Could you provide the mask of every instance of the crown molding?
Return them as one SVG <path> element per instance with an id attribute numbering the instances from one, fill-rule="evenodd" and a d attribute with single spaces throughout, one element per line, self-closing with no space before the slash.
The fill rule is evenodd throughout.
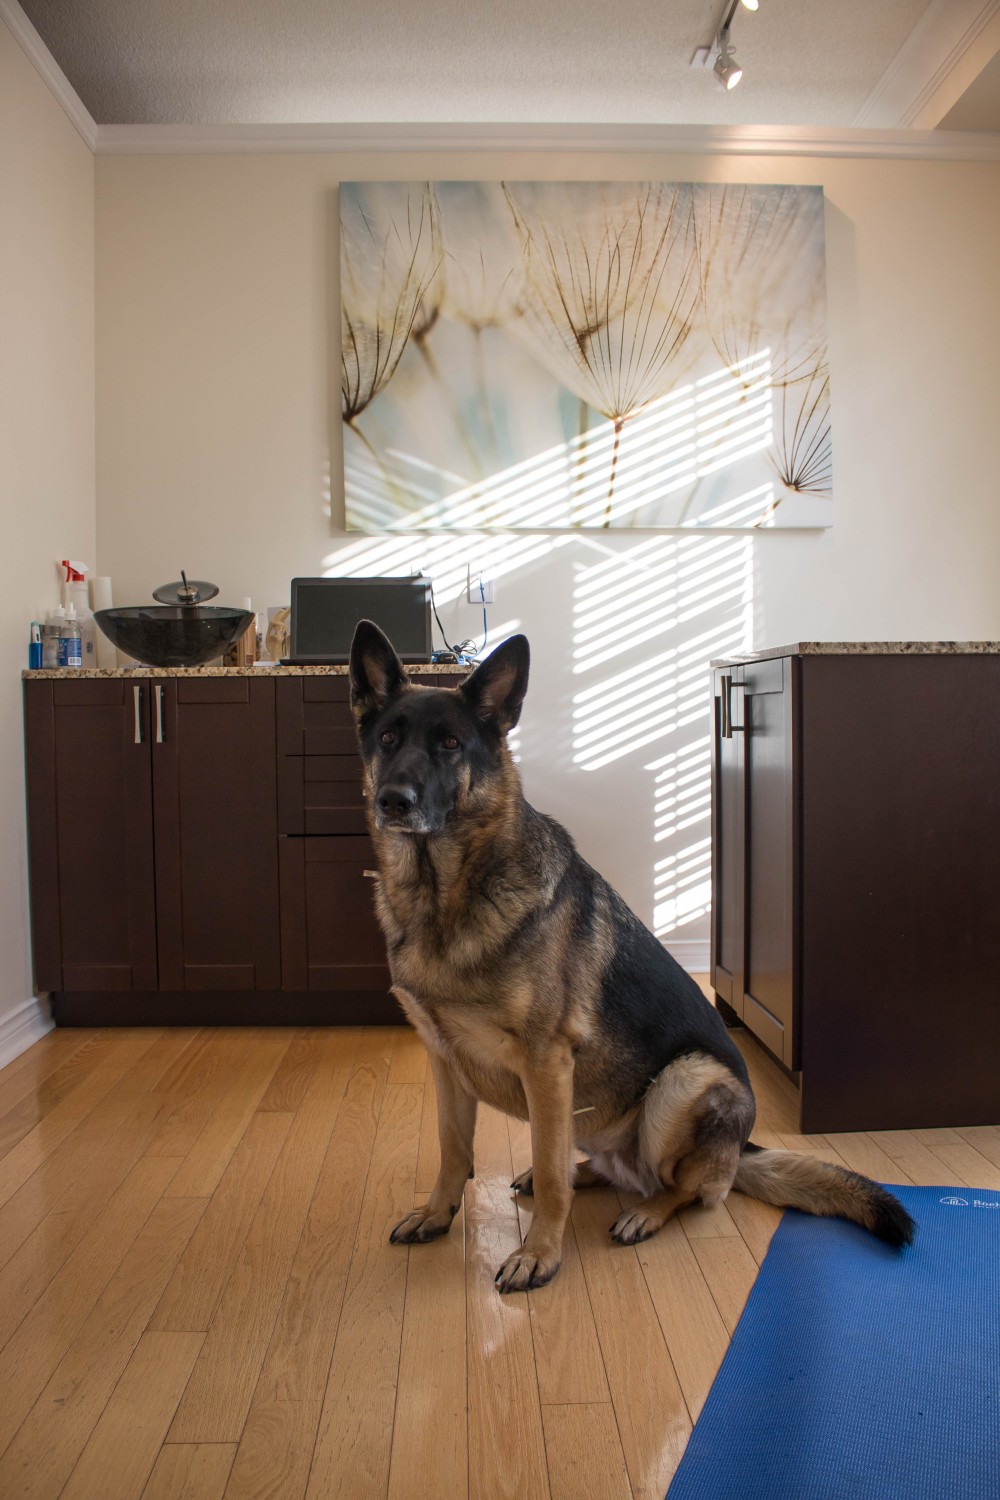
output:
<path id="1" fill-rule="evenodd" d="M 855 127 L 894 128 L 911 126 L 954 69 L 958 66 L 991 21 L 1000 11 L 1000 0 L 933 0 L 854 119 Z"/>
<path id="2" fill-rule="evenodd" d="M 802 127 L 640 125 L 549 125 L 473 123 L 351 124 L 302 125 L 136 125 L 98 125 L 96 151 L 100 154 L 236 154 L 293 153 L 407 154 L 424 153 L 656 153 L 710 155 L 1000 161 L 1000 133 L 986 133 Z"/>
<path id="3" fill-rule="evenodd" d="M 84 141 L 92 151 L 96 149 L 99 128 L 52 55 L 42 38 L 16 0 L 0 0 L 0 16 Z"/>

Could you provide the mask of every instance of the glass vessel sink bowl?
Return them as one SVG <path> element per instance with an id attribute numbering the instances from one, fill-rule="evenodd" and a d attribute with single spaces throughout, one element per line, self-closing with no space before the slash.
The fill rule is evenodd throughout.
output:
<path id="1" fill-rule="evenodd" d="M 219 657 L 244 634 L 254 617 L 251 611 L 234 608 L 179 604 L 171 605 L 116 607 L 97 611 L 94 617 L 99 627 L 118 649 L 145 665 L 161 668 L 183 668 L 203 665 Z"/>

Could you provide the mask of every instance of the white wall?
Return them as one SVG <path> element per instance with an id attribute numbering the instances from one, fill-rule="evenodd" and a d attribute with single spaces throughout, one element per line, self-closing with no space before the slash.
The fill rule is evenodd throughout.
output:
<path id="1" fill-rule="evenodd" d="M 26 666 L 29 624 L 58 602 L 57 559 L 67 555 L 93 560 L 96 552 L 94 390 L 94 180 L 92 155 L 4 23 L 0 21 L 0 392 L 0 506 L 5 574 L 0 594 L 0 633 L 6 666 L 0 677 L 0 752 L 8 791 L 0 801 L 0 1063 L 20 1049 L 39 1027 L 39 1009 L 32 999 L 25 844 L 21 669 Z"/>
<path id="2" fill-rule="evenodd" d="M 98 560 L 122 603 L 140 602 L 181 568 L 220 583 L 224 602 L 282 603 L 295 573 L 427 571 L 435 578 L 449 632 L 475 633 L 480 617 L 457 600 L 467 561 L 491 565 L 498 579 L 493 629 L 524 628 L 533 643 L 533 684 L 519 737 L 528 796 L 569 825 L 584 852 L 681 956 L 695 963 L 707 960 L 707 659 L 728 649 L 811 639 L 1000 638 L 996 329 L 1000 326 L 1000 165 L 988 164 L 658 156 L 320 156 L 100 156 L 97 161 Z M 829 532 L 732 535 L 626 533 L 488 538 L 360 538 L 342 533 L 335 184 L 354 178 L 503 177 L 812 181 L 825 186 L 837 524 Z M 624 605 L 635 607 L 619 637 L 611 634 Z"/>

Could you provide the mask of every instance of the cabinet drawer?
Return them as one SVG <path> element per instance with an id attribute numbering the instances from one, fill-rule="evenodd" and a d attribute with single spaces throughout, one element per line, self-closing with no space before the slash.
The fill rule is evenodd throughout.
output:
<path id="1" fill-rule="evenodd" d="M 357 745 L 354 722 L 350 706 L 350 682 L 346 674 L 326 677 L 280 678 L 276 681 L 277 701 L 277 739 L 279 755 L 347 755 L 356 751 Z M 409 679 L 420 686 L 454 686 L 458 679 L 453 676 L 427 672 L 411 674 Z"/>
<path id="2" fill-rule="evenodd" d="M 367 831 L 360 759 L 356 753 L 348 755 L 307 755 L 282 757 L 278 763 L 279 833 L 289 835 L 320 835 L 363 834 Z"/>

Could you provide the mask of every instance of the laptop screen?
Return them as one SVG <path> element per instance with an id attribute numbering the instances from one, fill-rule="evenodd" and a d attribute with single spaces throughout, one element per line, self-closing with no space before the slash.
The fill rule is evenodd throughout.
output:
<path id="1" fill-rule="evenodd" d="M 291 588 L 291 629 L 290 660 L 300 664 L 347 663 L 354 631 L 360 619 L 373 620 L 385 633 L 403 662 L 429 662 L 432 652 L 430 581 L 423 577 L 387 578 L 319 578 L 293 578 Z"/>

